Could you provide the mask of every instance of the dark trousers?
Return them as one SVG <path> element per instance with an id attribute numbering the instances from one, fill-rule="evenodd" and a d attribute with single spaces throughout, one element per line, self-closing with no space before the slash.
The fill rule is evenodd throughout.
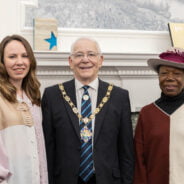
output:
<path id="1" fill-rule="evenodd" d="M 84 182 L 79 176 L 78 183 L 79 184 L 96 184 L 96 178 L 94 174 L 89 180 L 90 181 Z"/>

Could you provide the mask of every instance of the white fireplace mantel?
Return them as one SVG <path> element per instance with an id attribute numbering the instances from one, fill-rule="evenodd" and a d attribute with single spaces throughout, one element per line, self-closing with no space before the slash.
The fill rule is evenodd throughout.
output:
<path id="1" fill-rule="evenodd" d="M 104 61 L 103 66 L 100 71 L 99 76 L 101 79 L 112 83 L 115 85 L 125 88 L 129 91 L 132 111 L 138 111 L 145 105 L 149 103 L 158 98 L 160 92 L 158 84 L 157 77 L 156 73 L 148 68 L 147 63 L 147 59 L 157 57 L 157 54 L 151 54 L 129 53 L 104 53 Z M 37 60 L 38 68 L 37 73 L 41 83 L 41 91 L 43 92 L 44 88 L 48 86 L 63 82 L 67 80 L 71 79 L 73 74 L 68 65 L 68 60 L 69 52 L 54 52 L 34 51 Z"/>

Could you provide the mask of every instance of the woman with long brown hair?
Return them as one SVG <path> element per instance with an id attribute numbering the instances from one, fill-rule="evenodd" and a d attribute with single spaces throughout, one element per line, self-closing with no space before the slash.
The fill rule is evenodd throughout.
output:
<path id="1" fill-rule="evenodd" d="M 47 172 L 45 148 L 43 134 L 41 124 L 42 120 L 40 104 L 41 102 L 41 97 L 39 88 L 40 84 L 36 76 L 36 61 L 31 47 L 25 38 L 19 35 L 11 35 L 13 36 L 8 36 L 3 39 L 0 44 L 0 137 L 5 156 L 4 157 L 8 163 L 4 164 L 9 167 L 3 169 L 9 170 L 6 177 L 0 174 L 0 178 L 2 178 L 9 184 L 47 184 Z M 4 167 L 3 166 L 0 162 L 0 167 Z"/>

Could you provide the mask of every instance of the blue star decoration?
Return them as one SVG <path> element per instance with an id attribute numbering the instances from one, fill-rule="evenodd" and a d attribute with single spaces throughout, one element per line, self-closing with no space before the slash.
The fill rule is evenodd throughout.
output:
<path id="1" fill-rule="evenodd" d="M 53 34 L 55 33 L 51 32 L 51 37 L 46 39 L 43 39 L 46 41 L 50 43 L 49 51 L 50 49 L 51 51 L 54 46 L 57 46 L 57 37 Z"/>

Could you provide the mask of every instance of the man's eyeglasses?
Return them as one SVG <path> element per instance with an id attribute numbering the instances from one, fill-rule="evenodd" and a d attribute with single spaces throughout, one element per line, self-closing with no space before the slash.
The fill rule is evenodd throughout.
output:
<path id="1" fill-rule="evenodd" d="M 84 59 L 85 55 L 89 60 L 95 60 L 99 54 L 99 53 L 94 52 L 90 52 L 86 53 L 87 54 L 80 52 L 78 52 L 73 54 L 70 56 L 74 56 L 73 57 L 78 60 Z"/>

